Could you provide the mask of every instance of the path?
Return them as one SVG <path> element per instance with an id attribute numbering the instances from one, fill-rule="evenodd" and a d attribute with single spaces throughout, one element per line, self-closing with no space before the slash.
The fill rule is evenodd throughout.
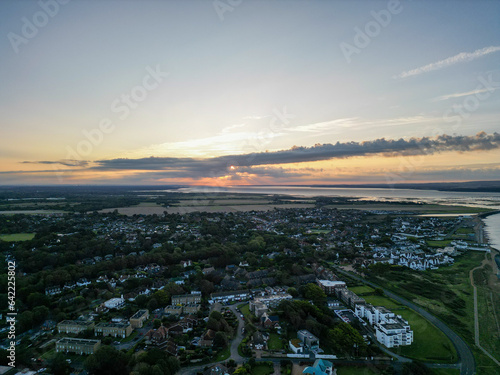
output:
<path id="1" fill-rule="evenodd" d="M 470 282 L 473 288 L 474 306 L 474 331 L 475 343 L 478 348 L 486 355 L 491 359 L 500 367 L 500 362 L 494 357 L 484 348 L 480 344 L 479 324 L 478 301 L 477 292 L 477 288 L 475 284 L 473 275 L 474 271 L 478 270 L 484 267 L 485 264 L 489 263 L 487 256 L 486 252 L 485 257 L 480 266 L 475 267 L 474 269 L 470 270 L 469 274 Z"/>
<path id="2" fill-rule="evenodd" d="M 346 272 L 337 268 L 338 272 L 345 274 L 350 277 L 362 282 L 375 288 L 381 288 L 387 296 L 399 302 L 420 314 L 444 333 L 451 341 L 454 345 L 461 360 L 460 367 L 461 368 L 460 375 L 473 375 L 475 372 L 475 363 L 473 353 L 465 341 L 439 319 L 419 306 L 397 295 L 392 292 L 362 278 Z"/>

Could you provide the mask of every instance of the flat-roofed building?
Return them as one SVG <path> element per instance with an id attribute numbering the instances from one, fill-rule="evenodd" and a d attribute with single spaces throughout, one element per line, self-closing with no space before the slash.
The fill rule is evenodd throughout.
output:
<path id="1" fill-rule="evenodd" d="M 136 312 L 130 319 L 130 324 L 132 328 L 132 329 L 141 328 L 143 327 L 143 323 L 149 318 L 149 312 L 147 309 L 143 309 Z"/>
<path id="2" fill-rule="evenodd" d="M 92 329 L 94 326 L 94 322 L 89 321 L 69 320 L 65 320 L 59 323 L 58 322 L 57 328 L 59 333 L 73 334 L 77 334 L 85 331 L 88 329 Z"/>
<path id="3" fill-rule="evenodd" d="M 175 305 L 179 304 L 184 305 L 188 304 L 197 303 L 197 304 L 201 303 L 201 292 L 192 292 L 191 294 L 177 295 L 172 296 L 172 305 Z"/>
<path id="4" fill-rule="evenodd" d="M 319 340 L 317 337 L 307 330 L 301 330 L 297 332 L 298 339 L 300 339 L 303 343 L 305 348 L 312 351 L 320 349 L 319 348 Z"/>
<path id="5" fill-rule="evenodd" d="M 327 295 L 334 295 L 338 294 L 336 293 L 337 289 L 346 289 L 346 283 L 342 281 L 321 280 L 317 280 L 317 283 Z"/>
<path id="6" fill-rule="evenodd" d="M 262 315 L 268 311 L 268 307 L 263 303 L 259 301 L 253 300 L 252 299 L 249 303 L 249 310 L 254 313 L 257 317 L 261 317 Z"/>
<path id="7" fill-rule="evenodd" d="M 100 340 L 83 339 L 66 337 L 62 338 L 56 342 L 56 352 L 73 353 L 81 355 L 85 354 L 87 355 L 94 354 L 101 344 Z"/>
<path id="8" fill-rule="evenodd" d="M 336 289 L 337 296 L 348 306 L 352 308 L 356 308 L 356 305 L 365 303 L 364 299 L 358 296 L 353 292 L 348 290 L 349 289 Z"/>
<path id="9" fill-rule="evenodd" d="M 104 306 L 109 309 L 115 308 L 116 309 L 120 309 L 125 306 L 125 301 L 123 297 L 124 296 L 117 298 L 113 298 L 104 302 Z"/>
<path id="10" fill-rule="evenodd" d="M 376 337 L 378 341 L 388 348 L 411 345 L 413 341 L 413 332 L 410 327 L 407 321 L 406 321 L 399 316 L 395 319 L 393 319 L 388 322 L 380 323 L 376 324 L 375 328 L 376 332 Z"/>
<path id="11" fill-rule="evenodd" d="M 94 332 L 96 336 L 101 335 L 105 337 L 108 336 L 127 338 L 132 332 L 132 328 L 129 322 L 125 323 L 101 323 L 97 324 L 94 328 Z"/>

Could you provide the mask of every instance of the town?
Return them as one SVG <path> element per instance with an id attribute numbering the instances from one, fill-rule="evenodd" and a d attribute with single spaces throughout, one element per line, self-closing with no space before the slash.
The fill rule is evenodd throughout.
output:
<path id="1" fill-rule="evenodd" d="M 0 216 L 1 227 L 9 233 L 34 233 L 23 241 L 0 241 L 5 260 L 17 264 L 17 365 L 33 373 L 104 373 L 173 374 L 179 371 L 183 374 L 202 372 L 207 375 L 253 373 L 257 368 L 287 372 L 300 361 L 304 374 L 336 374 L 338 362 L 361 358 L 373 363 L 373 373 L 392 373 L 391 355 L 422 339 L 407 318 L 407 311 L 386 297 L 384 291 L 357 280 L 354 275 L 364 277 L 381 267 L 397 267 L 408 272 L 430 272 L 453 265 L 456 259 L 471 251 L 486 253 L 490 248 L 480 243 L 476 218 L 469 215 L 441 217 L 410 215 L 406 212 L 325 208 L 320 205 L 314 208 L 287 208 L 262 211 L 149 215 L 122 215 L 116 212 L 83 214 L 77 213 Z M 8 327 L 3 327 L 2 350 L 10 347 L 6 336 Z"/>

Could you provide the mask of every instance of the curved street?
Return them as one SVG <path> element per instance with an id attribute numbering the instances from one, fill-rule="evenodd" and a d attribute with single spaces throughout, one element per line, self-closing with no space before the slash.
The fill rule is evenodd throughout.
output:
<path id="1" fill-rule="evenodd" d="M 460 375 L 473 375 L 475 372 L 475 362 L 473 354 L 466 342 L 438 318 L 428 312 L 421 307 L 376 284 L 366 280 L 360 277 L 347 272 L 340 269 L 336 268 L 337 271 L 362 282 L 375 288 L 381 288 L 387 296 L 408 307 L 417 312 L 443 332 L 452 342 L 456 349 L 460 359 Z"/>

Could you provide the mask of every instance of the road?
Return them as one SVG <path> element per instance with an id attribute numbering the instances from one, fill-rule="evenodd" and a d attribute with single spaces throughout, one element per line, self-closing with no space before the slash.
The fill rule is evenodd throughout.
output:
<path id="1" fill-rule="evenodd" d="M 475 362 L 473 354 L 471 350 L 465 341 L 446 325 L 436 317 L 417 305 L 397 295 L 390 291 L 385 289 L 374 283 L 368 281 L 360 277 L 344 271 L 339 268 L 336 268 L 337 271 L 357 280 L 362 282 L 375 288 L 381 288 L 388 297 L 393 299 L 417 312 L 433 324 L 445 334 L 451 341 L 454 345 L 460 358 L 460 375 L 471 375 L 475 374 Z"/>
<path id="2" fill-rule="evenodd" d="M 187 367 L 181 368 L 178 373 L 180 375 L 186 375 L 195 374 L 200 371 L 203 371 L 204 368 L 215 364 L 225 362 L 230 359 L 233 359 L 236 363 L 241 364 L 245 362 L 248 358 L 242 357 L 238 352 L 238 347 L 241 342 L 243 338 L 242 329 L 244 326 L 244 320 L 240 316 L 240 312 L 236 311 L 237 305 L 232 305 L 228 307 L 236 316 L 238 320 L 238 325 L 235 337 L 232 339 L 230 347 L 230 357 L 226 360 L 219 362 L 213 362 L 213 363 Z"/>

